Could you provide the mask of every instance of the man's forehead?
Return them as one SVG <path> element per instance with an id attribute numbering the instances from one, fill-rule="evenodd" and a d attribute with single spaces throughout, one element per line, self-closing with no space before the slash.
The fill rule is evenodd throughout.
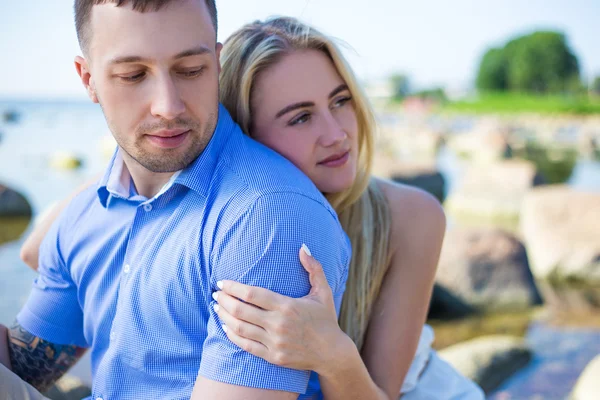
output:
<path id="1" fill-rule="evenodd" d="M 95 6 L 92 15 L 92 27 L 93 33 L 91 45 L 92 52 L 101 51 L 104 57 L 111 59 L 126 57 L 157 58 L 174 58 L 181 57 L 181 53 L 190 52 L 200 53 L 214 52 L 216 40 L 215 34 L 210 17 L 206 8 L 201 6 L 204 2 L 192 0 L 186 0 L 179 2 L 174 2 L 156 11 L 139 12 L 134 10 L 130 5 L 123 7 L 118 7 L 113 3 L 109 3 Z"/>

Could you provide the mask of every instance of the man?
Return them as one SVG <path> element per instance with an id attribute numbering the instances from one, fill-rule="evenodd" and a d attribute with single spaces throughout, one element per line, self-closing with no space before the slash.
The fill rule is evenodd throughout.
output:
<path id="1" fill-rule="evenodd" d="M 216 12 L 214 0 L 75 0 L 77 33 L 85 58 L 76 58 L 76 67 L 90 98 L 101 105 L 109 126 L 119 146 L 101 182 L 75 197 L 44 239 L 40 250 L 39 275 L 27 302 L 7 336 L 0 334 L 0 380 L 15 382 L 5 367 L 39 390 L 44 390 L 74 364 L 88 346 L 92 349 L 93 399 L 189 399 L 192 392 L 203 399 L 294 399 L 306 390 L 309 372 L 279 368 L 242 350 L 230 342 L 212 306 L 211 296 L 224 278 L 264 287 L 296 298 L 308 294 L 309 280 L 298 260 L 298 251 L 304 242 L 322 263 L 335 296 L 340 299 L 350 255 L 349 244 L 332 209 L 310 181 L 287 161 L 244 135 L 218 102 L 219 45 L 216 41 Z M 14 390 L 32 390 L 22 385 Z"/>

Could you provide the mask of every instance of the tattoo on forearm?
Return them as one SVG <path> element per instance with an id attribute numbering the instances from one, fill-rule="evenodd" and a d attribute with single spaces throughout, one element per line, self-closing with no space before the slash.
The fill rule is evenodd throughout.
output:
<path id="1" fill-rule="evenodd" d="M 10 327 L 9 338 L 9 351 L 12 369 L 14 373 L 40 391 L 45 391 L 69 369 L 84 353 L 86 349 L 71 345 L 58 345 L 43 340 L 35 336 L 28 332 L 16 322 Z"/>

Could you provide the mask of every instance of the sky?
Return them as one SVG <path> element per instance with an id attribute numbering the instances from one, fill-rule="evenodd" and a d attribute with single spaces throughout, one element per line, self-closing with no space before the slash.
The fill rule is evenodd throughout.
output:
<path id="1" fill-rule="evenodd" d="M 219 40 L 223 41 L 234 31 L 245 23 L 275 15 L 295 16 L 340 40 L 346 55 L 359 78 L 367 82 L 381 81 L 394 72 L 408 75 L 415 88 L 442 86 L 457 90 L 467 89 L 472 86 L 480 59 L 488 48 L 502 45 L 512 37 L 538 29 L 552 29 L 564 32 L 580 63 L 583 74 L 589 78 L 600 75 L 600 22 L 600 0 L 310 0 L 217 0 L 219 15 Z M 74 56 L 80 54 L 72 16 L 72 0 L 0 0 L 0 98 L 50 98 L 72 99 L 86 98 L 73 66 Z"/>

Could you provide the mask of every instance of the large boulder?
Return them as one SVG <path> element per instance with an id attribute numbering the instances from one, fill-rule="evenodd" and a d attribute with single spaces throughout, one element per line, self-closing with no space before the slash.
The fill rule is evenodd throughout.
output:
<path id="1" fill-rule="evenodd" d="M 600 193 L 589 193 L 577 191 L 568 187 L 558 185 L 534 189 L 524 199 L 521 214 L 520 227 L 528 250 L 533 274 L 538 278 L 555 282 L 574 281 L 596 284 L 600 282 Z"/>
<path id="2" fill-rule="evenodd" d="M 0 218 L 5 217 L 30 217 L 32 214 L 32 210 L 31 206 L 25 197 L 21 194 L 1 184 L 0 185 Z"/>
<path id="3" fill-rule="evenodd" d="M 508 378 L 528 363 L 532 356 L 532 352 L 523 339 L 504 335 L 491 335 L 474 339 L 448 347 L 439 351 L 440 357 L 449 363 L 462 374 L 477 383 L 488 394 L 498 387 Z"/>
<path id="4" fill-rule="evenodd" d="M 442 174 L 433 164 L 427 163 L 414 163 L 394 161 L 388 159 L 380 158 L 375 161 L 375 166 L 374 173 L 378 176 L 392 180 L 396 182 L 420 188 L 436 197 L 442 203 L 445 198 L 445 180 Z"/>
<path id="5" fill-rule="evenodd" d="M 428 319 L 445 320 L 460 319 L 472 315 L 476 313 L 476 309 L 465 302 L 457 296 L 453 294 L 447 289 L 436 283 L 434 286 L 429 306 L 428 315 Z"/>
<path id="6" fill-rule="evenodd" d="M 600 355 L 592 360 L 586 367 L 580 376 L 570 396 L 569 400 L 597 400 L 600 395 Z"/>
<path id="7" fill-rule="evenodd" d="M 498 229 L 478 228 L 456 228 L 448 231 L 443 246 L 436 278 L 436 282 L 471 307 L 483 311 L 512 311 L 525 310 L 534 305 L 541 304 L 541 299 L 529 267 L 527 252 L 522 243 L 514 236 Z"/>
<path id="8" fill-rule="evenodd" d="M 544 182 L 537 172 L 535 165 L 531 162 L 519 160 L 507 160 L 487 164 L 473 165 L 469 167 L 456 190 L 451 193 L 445 205 L 449 214 L 459 220 L 471 220 L 496 222 L 510 220 L 518 220 L 524 196 L 530 188 Z"/>
<path id="9" fill-rule="evenodd" d="M 32 211 L 31 206 L 25 197 L 21 194 L 0 184 L 0 244 L 17 240 L 27 228 L 31 219 Z"/>

